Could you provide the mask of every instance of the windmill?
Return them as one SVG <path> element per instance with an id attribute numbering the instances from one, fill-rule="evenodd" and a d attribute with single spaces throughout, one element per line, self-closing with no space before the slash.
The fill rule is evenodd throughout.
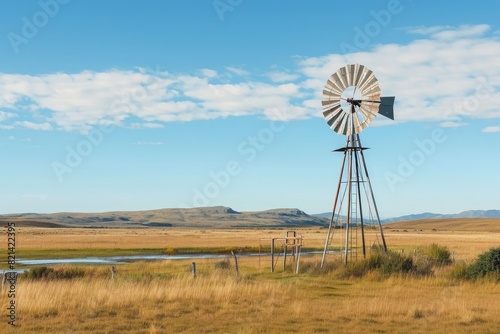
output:
<path id="1" fill-rule="evenodd" d="M 395 97 L 382 97 L 378 82 L 373 72 L 363 65 L 357 64 L 350 64 L 341 68 L 331 75 L 324 88 L 322 104 L 324 117 L 331 129 L 339 134 L 347 136 L 346 146 L 334 151 L 343 153 L 343 159 L 337 188 L 322 259 L 321 266 L 323 267 L 328 253 L 331 247 L 337 247 L 341 252 L 344 264 L 351 260 L 357 259 L 360 247 L 364 258 L 366 255 L 368 246 L 376 244 L 387 251 L 387 247 L 363 152 L 367 148 L 362 146 L 359 135 L 379 113 L 393 120 L 393 108 Z M 368 235 L 374 239 L 373 243 L 369 244 Z"/>

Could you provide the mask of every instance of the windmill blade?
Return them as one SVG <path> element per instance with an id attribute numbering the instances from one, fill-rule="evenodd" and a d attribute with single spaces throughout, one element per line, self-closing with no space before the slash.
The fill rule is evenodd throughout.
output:
<path id="1" fill-rule="evenodd" d="M 374 80 L 376 81 L 377 80 L 371 70 L 365 68 L 366 70 L 365 76 L 363 78 L 357 85 L 362 91 L 364 88 L 367 84 L 368 83 Z"/>
<path id="2" fill-rule="evenodd" d="M 354 86 L 357 86 L 362 78 L 363 78 L 364 74 L 365 68 L 363 65 L 356 64 L 356 70 L 357 70 L 353 83 Z"/>
<path id="3" fill-rule="evenodd" d="M 367 106 L 363 106 L 358 109 L 368 123 L 372 121 L 376 116 L 377 111 L 372 109 L 365 107 Z"/>
<path id="4" fill-rule="evenodd" d="M 342 107 L 341 109 L 340 103 L 339 105 L 335 105 L 335 106 L 323 112 L 323 114 L 329 125 L 331 126 L 335 121 L 343 112 Z"/>
<path id="5" fill-rule="evenodd" d="M 379 113 L 384 116 L 392 120 L 394 120 L 394 112 L 393 108 L 395 100 L 395 97 L 381 97 L 381 103 L 379 109 Z"/>
<path id="6" fill-rule="evenodd" d="M 332 80 L 335 80 L 332 75 L 332 77 L 327 81 L 327 83 L 325 86 L 324 92 L 325 91 L 330 91 L 335 93 L 339 95 L 341 95 L 343 91 L 339 85 L 338 82 Z"/>
<path id="7" fill-rule="evenodd" d="M 345 119 L 341 133 L 345 135 L 349 135 L 353 133 L 351 131 L 352 125 L 351 127 L 352 117 L 347 115 L 346 115 Z"/>
<path id="8" fill-rule="evenodd" d="M 356 134 L 359 134 L 362 130 L 363 128 L 362 123 L 359 118 L 358 113 L 354 113 L 353 115 L 352 113 L 352 120 L 354 124 L 354 129 Z"/>
<path id="9" fill-rule="evenodd" d="M 345 112 L 340 114 L 340 118 L 336 122 L 332 124 L 332 129 L 336 132 L 340 134 L 344 134 L 343 131 L 342 129 L 341 131 L 342 125 L 346 122 L 347 116 L 347 115 Z"/>
<path id="10" fill-rule="evenodd" d="M 341 87 L 343 91 L 348 87 L 347 82 L 347 71 L 345 67 L 343 67 L 339 69 L 336 74 L 339 82 L 341 83 L 340 87 Z"/>
<path id="11" fill-rule="evenodd" d="M 337 91 L 323 90 L 323 102 L 328 101 L 335 101 L 340 99 L 341 97 L 341 93 L 335 92 Z"/>

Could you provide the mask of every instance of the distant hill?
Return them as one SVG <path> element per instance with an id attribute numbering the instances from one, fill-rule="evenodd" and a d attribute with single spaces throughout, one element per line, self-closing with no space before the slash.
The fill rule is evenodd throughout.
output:
<path id="1" fill-rule="evenodd" d="M 90 227 L 94 228 L 117 227 L 190 227 L 215 228 L 244 227 L 288 227 L 311 226 L 325 226 L 329 223 L 327 219 L 309 215 L 298 209 L 278 209 L 250 212 L 238 212 L 229 207 L 218 206 L 212 207 L 177 209 L 164 209 L 140 211 L 121 211 L 98 213 L 75 213 L 67 212 L 48 214 L 40 214 L 32 213 L 20 214 L 0 215 L 0 220 L 16 221 L 19 226 L 54 227 Z"/>
<path id="2" fill-rule="evenodd" d="M 438 219 L 461 218 L 500 218 L 500 210 L 470 210 L 455 214 L 442 214 L 426 212 L 425 213 L 406 215 L 402 216 L 383 219 L 381 221 L 383 224 L 395 222 L 415 220 L 432 219 Z M 325 213 L 317 214 L 313 216 L 321 217 L 329 219 L 331 215 L 330 211 Z"/>

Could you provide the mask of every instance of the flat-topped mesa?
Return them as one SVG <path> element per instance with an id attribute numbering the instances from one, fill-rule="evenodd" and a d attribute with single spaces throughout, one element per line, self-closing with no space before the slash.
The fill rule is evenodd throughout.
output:
<path id="1" fill-rule="evenodd" d="M 213 214 L 214 213 L 219 213 L 236 214 L 240 214 L 240 212 L 238 212 L 229 207 L 221 206 L 215 206 L 211 207 L 198 207 L 190 209 L 184 209 L 187 210 L 194 210 L 200 212 Z"/>
<path id="2" fill-rule="evenodd" d="M 272 209 L 268 210 L 260 211 L 260 213 L 267 213 L 280 215 L 295 216 L 307 216 L 307 214 L 303 211 L 300 210 L 296 208 L 279 208 L 277 209 Z"/>

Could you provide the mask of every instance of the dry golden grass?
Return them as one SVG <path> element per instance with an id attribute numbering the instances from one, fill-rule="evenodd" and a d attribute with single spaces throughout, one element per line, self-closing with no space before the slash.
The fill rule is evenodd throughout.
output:
<path id="1" fill-rule="evenodd" d="M 447 218 L 443 219 L 428 219 L 408 221 L 399 222 L 388 225 L 391 229 L 404 229 L 427 230 L 452 231 L 472 231 L 493 232 L 500 233 L 500 219 L 496 218 Z"/>
<path id="2" fill-rule="evenodd" d="M 260 238 L 283 237 L 285 233 L 284 230 L 270 229 L 208 229 L 174 228 L 123 229 L 45 228 L 30 228 L 20 228 L 17 234 L 18 248 L 25 249 L 76 249 L 141 248 L 163 248 L 196 247 L 202 248 L 213 247 L 239 247 L 244 246 L 259 247 Z M 325 232 L 316 228 L 299 229 L 303 235 L 319 245 L 324 243 Z"/>
<path id="3" fill-rule="evenodd" d="M 302 256 L 300 275 L 281 271 L 280 262 L 276 273 L 270 273 L 269 258 L 239 257 L 240 275 L 236 276 L 235 270 L 215 270 L 215 264 L 221 260 L 197 260 L 198 276 L 194 280 L 190 273 L 190 261 L 166 261 L 120 265 L 114 283 L 110 278 L 110 266 L 84 267 L 87 274 L 84 278 L 46 282 L 21 279 L 18 286 L 18 327 L 12 328 L 7 325 L 5 314 L 8 300 L 5 292 L 0 292 L 0 333 L 271 333 L 488 333 L 500 333 L 500 287 L 498 283 L 486 281 L 472 282 L 457 282 L 448 278 L 448 269 L 439 270 L 435 277 L 417 278 L 396 276 L 384 279 L 375 274 L 361 279 L 339 279 L 338 272 L 319 273 L 316 269 L 321 256 Z M 20 228 L 17 235 L 19 250 L 116 249 L 167 248 L 200 247 L 258 247 L 260 238 L 283 237 L 285 230 L 253 229 L 244 230 L 216 229 L 197 230 L 193 229 L 70 229 Z M 479 231 L 474 232 L 392 228 L 384 231 L 389 248 L 410 252 L 416 248 L 434 243 L 447 247 L 455 253 L 456 259 L 472 260 L 480 253 L 500 245 L 500 233 Z M 309 228 L 299 230 L 307 247 L 323 247 L 326 229 Z"/>
<path id="4" fill-rule="evenodd" d="M 413 278 L 395 277 L 383 280 L 375 276 L 359 280 L 339 280 L 332 274 L 306 274 L 294 275 L 289 272 L 271 274 L 255 270 L 256 259 L 243 259 L 239 277 L 233 270 L 214 270 L 214 259 L 198 262 L 199 274 L 194 280 L 189 272 L 190 261 L 169 261 L 150 263 L 137 263 L 120 267 L 114 283 L 107 275 L 107 270 L 96 268 L 92 278 L 52 282 L 22 280 L 18 287 L 18 328 L 2 327 L 2 333 L 261 333 L 446 333 L 497 333 L 500 329 L 500 285 L 492 282 L 472 282 L 452 283 L 443 278 Z M 7 298 L 2 294 L 0 302 L 4 306 Z M 306 263 L 319 259 L 305 259 Z"/>

